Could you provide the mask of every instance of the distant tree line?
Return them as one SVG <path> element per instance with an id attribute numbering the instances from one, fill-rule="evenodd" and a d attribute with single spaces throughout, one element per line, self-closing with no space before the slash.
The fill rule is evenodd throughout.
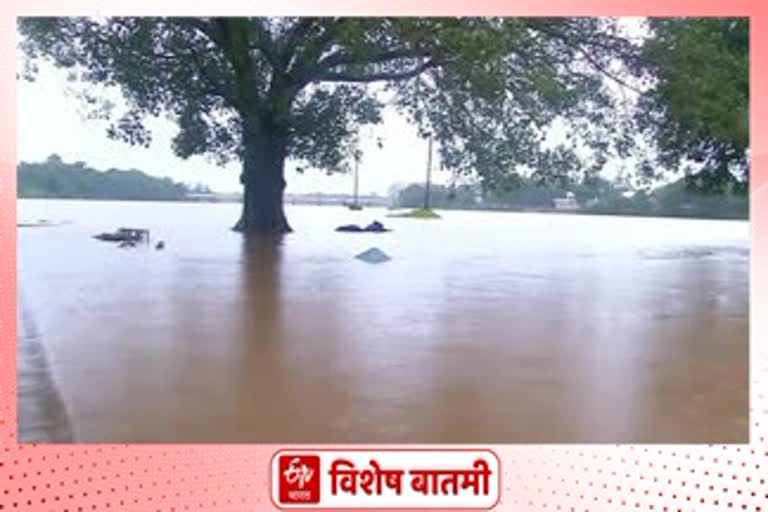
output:
<path id="1" fill-rule="evenodd" d="M 202 185 L 191 187 L 175 182 L 168 178 L 159 178 L 150 176 L 138 170 L 124 170 L 112 169 L 102 171 L 91 168 L 82 162 L 66 163 L 57 155 L 52 155 L 43 163 L 20 163 L 17 168 L 17 180 L 18 198 L 77 198 L 127 200 L 184 200 L 189 192 L 209 192 L 208 188 Z"/>
<path id="2" fill-rule="evenodd" d="M 553 210 L 555 198 L 565 198 L 569 192 L 579 204 L 581 211 L 592 213 L 670 216 L 685 216 L 711 218 L 749 218 L 748 197 L 740 192 L 711 194 L 697 190 L 689 185 L 689 180 L 684 178 L 651 191 L 641 191 L 630 192 L 623 186 L 600 177 L 587 178 L 580 182 L 562 183 L 549 183 L 526 177 L 515 177 L 513 181 L 504 185 L 485 190 L 479 185 L 432 185 L 430 189 L 430 207 L 442 209 L 500 209 L 523 210 Z M 395 206 L 407 208 L 416 208 L 424 205 L 424 184 L 411 184 L 392 193 Z"/>

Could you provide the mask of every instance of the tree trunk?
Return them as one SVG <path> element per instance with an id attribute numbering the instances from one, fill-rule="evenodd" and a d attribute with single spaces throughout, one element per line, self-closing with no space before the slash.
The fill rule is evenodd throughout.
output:
<path id="1" fill-rule="evenodd" d="M 278 235 L 292 231 L 284 213 L 283 202 L 283 194 L 285 186 L 284 172 L 287 138 L 276 129 L 255 131 L 246 129 L 243 136 L 244 154 L 241 182 L 244 187 L 242 216 L 232 229 L 247 234 L 259 234 Z"/>

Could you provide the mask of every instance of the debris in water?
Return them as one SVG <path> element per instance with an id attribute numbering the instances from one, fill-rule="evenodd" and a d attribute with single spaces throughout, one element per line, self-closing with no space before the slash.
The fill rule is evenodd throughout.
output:
<path id="1" fill-rule="evenodd" d="M 354 224 L 340 226 L 336 228 L 336 232 L 365 232 L 382 233 L 392 231 L 384 227 L 383 224 L 378 221 L 374 221 L 368 225 L 364 228 Z"/>
<path id="2" fill-rule="evenodd" d="M 17 227 L 52 227 L 57 225 L 64 224 L 64 222 L 56 223 L 50 221 L 46 219 L 40 219 L 36 222 L 25 222 L 17 223 Z"/>
<path id="3" fill-rule="evenodd" d="M 96 239 L 109 242 L 130 242 L 134 244 L 141 242 L 148 243 L 150 239 L 149 230 L 145 229 L 127 228 L 119 228 L 115 233 L 101 233 L 92 237 Z"/>
<path id="4" fill-rule="evenodd" d="M 379 263 L 386 262 L 392 259 L 385 253 L 379 249 L 374 247 L 367 250 L 362 253 L 358 254 L 355 258 L 370 263 Z"/>
<path id="5" fill-rule="evenodd" d="M 163 242 L 162 240 L 158 242 L 155 247 L 156 250 L 160 250 L 164 249 L 165 245 L 164 240 Z"/>
<path id="6" fill-rule="evenodd" d="M 386 232 L 391 230 L 385 228 L 382 223 L 378 221 L 374 221 L 363 229 L 367 232 Z"/>
<path id="7" fill-rule="evenodd" d="M 363 230 L 360 226 L 352 224 L 348 225 L 345 225 L 337 227 L 336 230 L 338 232 L 362 232 Z"/>

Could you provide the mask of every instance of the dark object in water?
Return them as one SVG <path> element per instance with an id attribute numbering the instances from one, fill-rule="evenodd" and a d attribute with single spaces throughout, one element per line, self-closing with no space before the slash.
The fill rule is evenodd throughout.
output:
<path id="1" fill-rule="evenodd" d="M 139 242 L 143 242 L 148 243 L 150 238 L 149 234 L 149 230 L 144 229 L 124 228 L 119 228 L 115 233 L 101 233 L 92 237 L 96 239 L 109 242 L 129 242 L 135 244 Z"/>
<path id="2" fill-rule="evenodd" d="M 337 232 L 363 232 L 364 230 L 360 226 L 352 224 L 348 225 L 344 225 L 337 228 L 336 229 Z"/>
<path id="3" fill-rule="evenodd" d="M 373 221 L 372 223 L 367 226 L 367 227 L 363 229 L 368 232 L 385 232 L 389 231 L 388 229 L 384 228 L 383 224 L 377 221 Z"/>
<path id="4" fill-rule="evenodd" d="M 164 249 L 165 245 L 164 241 L 160 241 L 156 244 L 155 248 L 156 250 L 160 250 Z"/>
<path id="5" fill-rule="evenodd" d="M 355 258 L 364 261 L 368 263 L 379 263 L 386 262 L 392 259 L 385 253 L 379 249 L 374 247 L 367 250 L 355 256 Z"/>
<path id="6" fill-rule="evenodd" d="M 23 222 L 17 223 L 17 227 L 21 228 L 36 227 L 53 227 L 71 223 L 71 221 L 62 221 L 56 222 L 50 221 L 46 219 L 40 219 L 35 222 Z"/>
<path id="7" fill-rule="evenodd" d="M 116 233 L 100 233 L 102 234 L 92 236 L 97 239 L 104 241 L 113 242 L 124 242 L 128 240 L 124 235 Z"/>
<path id="8" fill-rule="evenodd" d="M 17 223 L 17 227 L 27 228 L 28 227 L 51 227 L 55 225 L 53 224 L 48 222 L 39 221 L 41 222 L 33 223 Z"/>
<path id="9" fill-rule="evenodd" d="M 387 232 L 391 231 L 391 230 L 384 228 L 383 224 L 377 221 L 375 221 L 370 224 L 364 228 L 354 224 L 341 226 L 335 229 L 338 232 L 372 232 L 376 233 Z"/>
<path id="10" fill-rule="evenodd" d="M 350 203 L 352 204 L 347 204 L 347 206 L 350 210 L 355 211 L 359 211 L 363 209 L 362 205 L 355 203 Z"/>

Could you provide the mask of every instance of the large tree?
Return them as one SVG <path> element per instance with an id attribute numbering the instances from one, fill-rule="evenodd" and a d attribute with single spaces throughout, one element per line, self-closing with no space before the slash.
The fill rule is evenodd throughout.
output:
<path id="1" fill-rule="evenodd" d="M 701 191 L 719 193 L 736 185 L 737 190 L 747 191 L 749 171 L 749 18 L 650 18 L 648 25 L 651 32 L 644 45 L 640 59 L 652 84 L 642 96 L 636 114 L 641 126 L 655 144 L 659 160 L 646 168 L 650 171 L 661 169 L 686 170 L 688 185 Z"/>
<path id="2" fill-rule="evenodd" d="M 632 59 L 636 48 L 621 37 L 616 20 L 600 18 L 66 18 L 22 18 L 18 24 L 31 78 L 39 57 L 71 70 L 73 82 L 119 87 L 128 108 L 118 113 L 92 89 L 83 95 L 95 116 L 114 119 L 108 135 L 136 144 L 148 144 L 152 137 L 144 123 L 147 117 L 168 113 L 179 123 L 172 149 L 182 158 L 205 153 L 221 164 L 236 158 L 242 162 L 243 212 L 234 229 L 248 233 L 291 231 L 283 210 L 284 166 L 288 157 L 314 168 L 343 171 L 354 149 L 355 134 L 361 125 L 380 122 L 385 99 L 438 139 L 443 165 L 460 172 L 478 172 L 488 187 L 520 167 L 554 175 L 580 170 L 574 163 L 575 146 L 592 148 L 590 169 L 598 169 L 611 151 L 625 152 L 628 143 L 606 80 L 622 84 L 626 78 L 620 64 Z M 567 119 L 571 145 L 545 145 L 548 129 L 556 119 Z"/>

